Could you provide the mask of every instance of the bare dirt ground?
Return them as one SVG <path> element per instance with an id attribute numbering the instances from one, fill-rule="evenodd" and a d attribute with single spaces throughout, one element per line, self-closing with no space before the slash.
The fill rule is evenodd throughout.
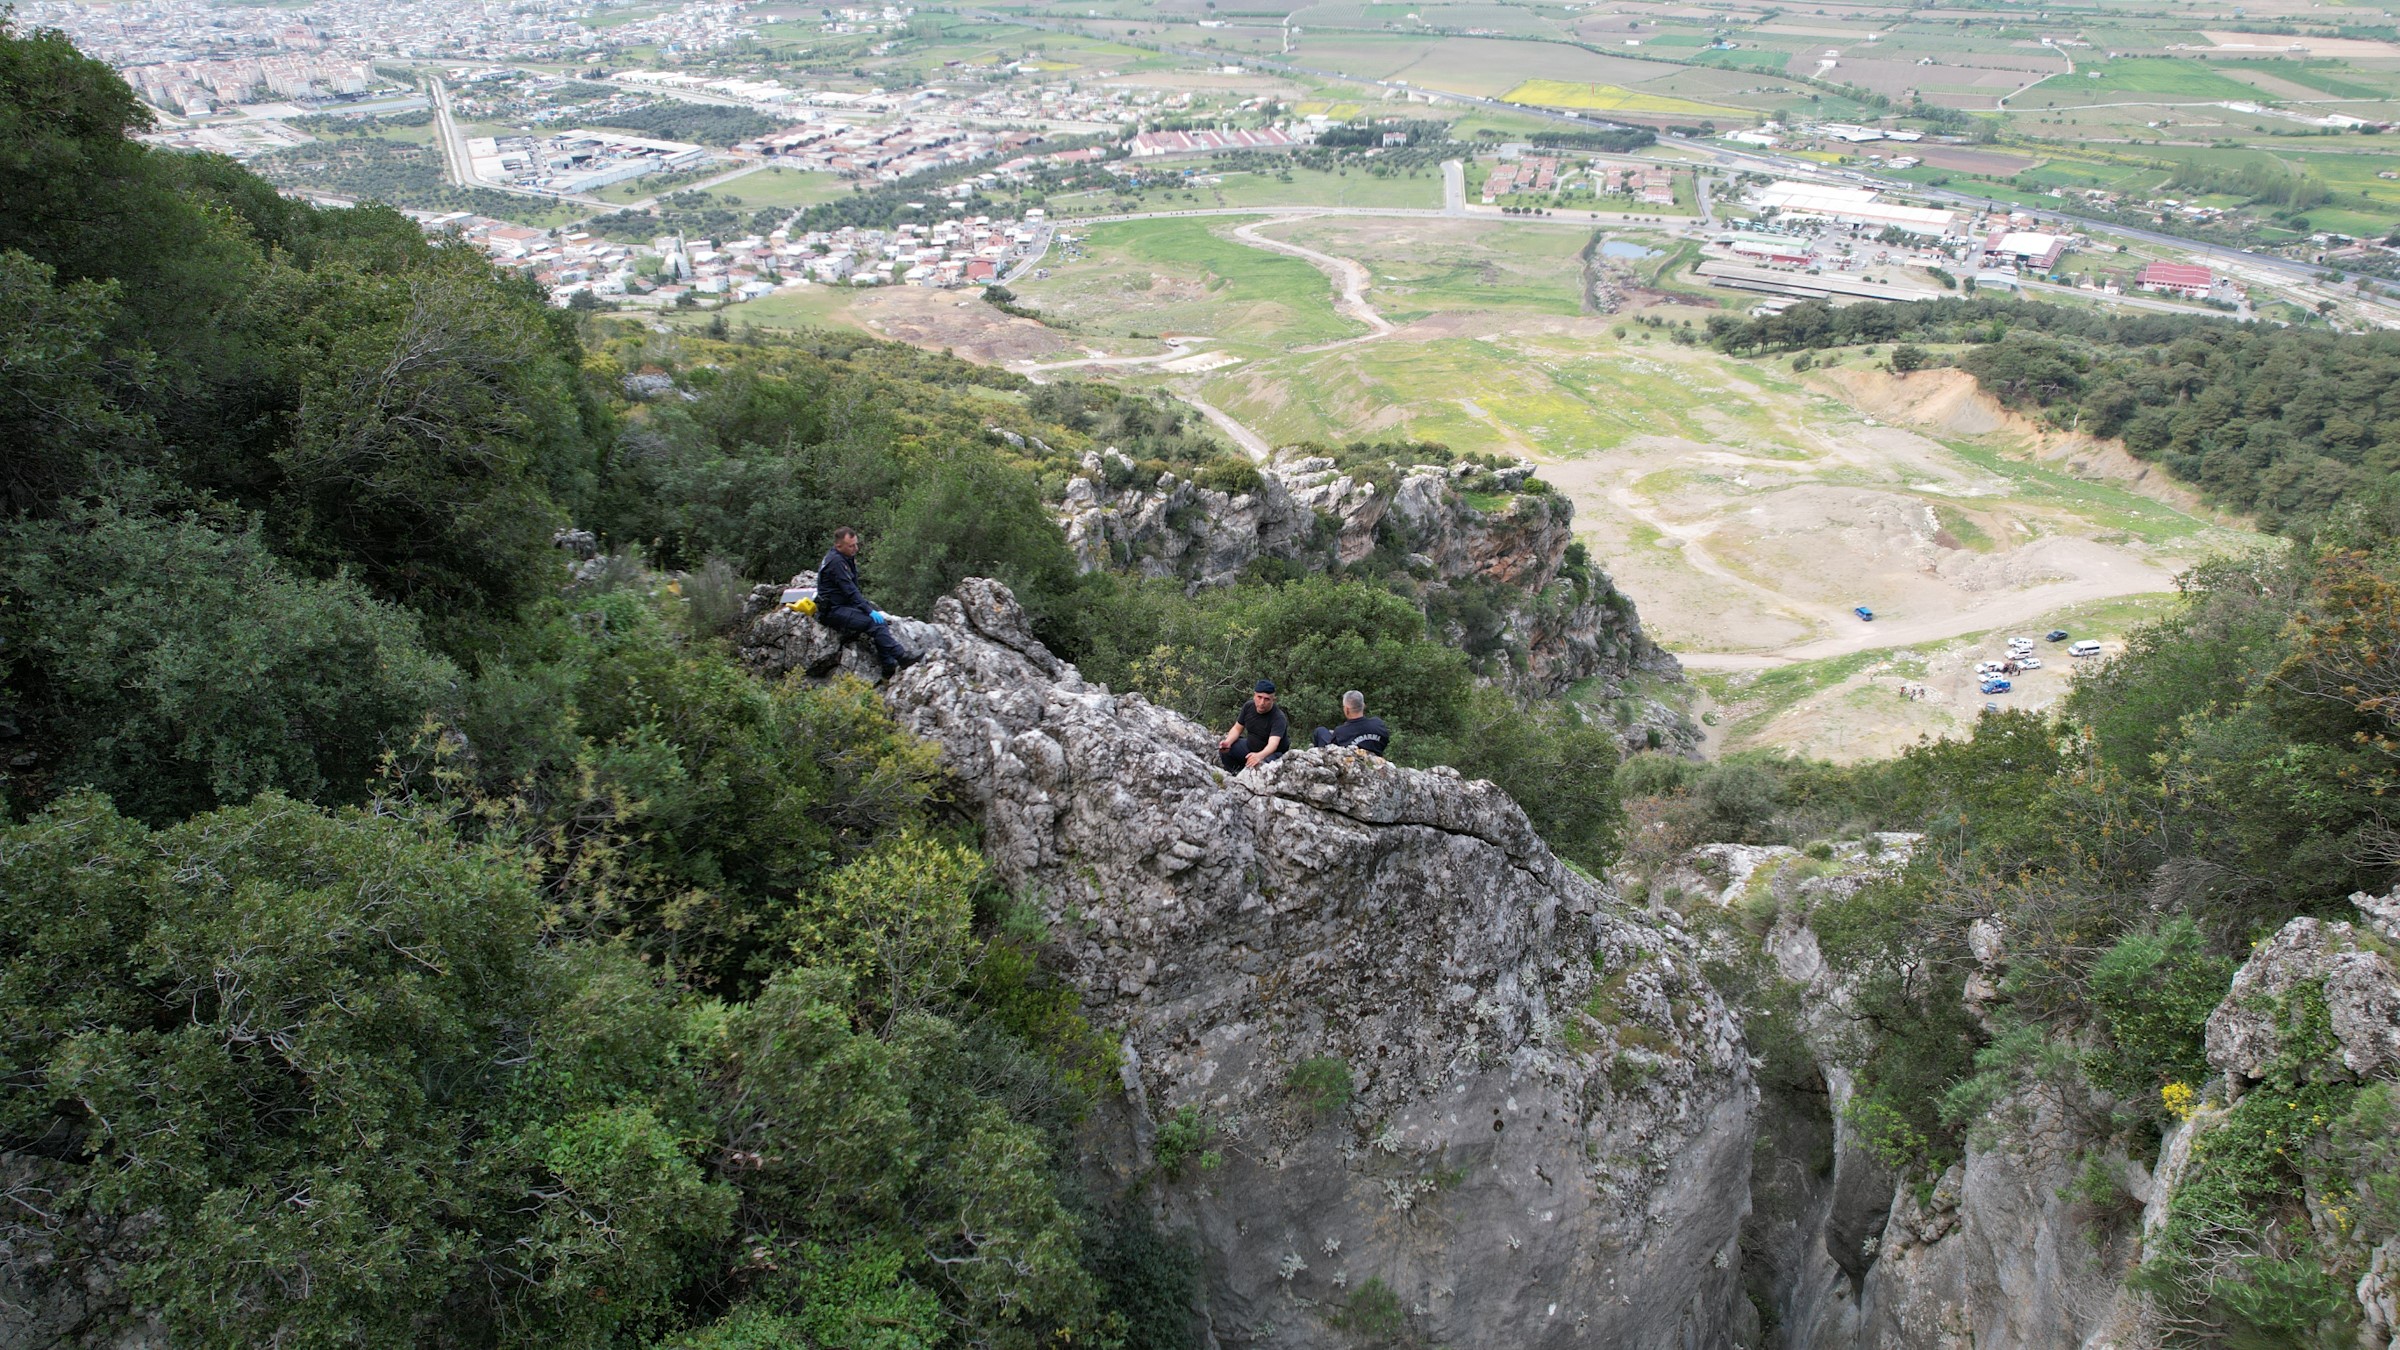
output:
<path id="1" fill-rule="evenodd" d="M 1033 360 L 1079 350 L 1071 338 L 1035 321 L 1003 314 L 971 292 L 935 290 L 910 286 L 870 288 L 852 300 L 852 312 L 865 327 L 883 337 L 932 350 L 949 350 L 961 358 L 988 364 Z"/>
<path id="2" fill-rule="evenodd" d="M 1921 737 L 1963 731 L 1988 701 L 2020 708 L 2046 707 L 2070 689 L 2074 664 L 2058 650 L 2005 695 L 1981 695 L 1973 664 L 1998 657 L 2005 637 L 2062 628 L 2115 645 L 2129 624 L 2159 610 L 2176 574 L 2208 552 L 2246 544 L 2240 525 L 2202 511 L 2189 492 L 2110 444 L 2047 434 L 1983 396 L 1962 371 L 1921 372 L 1903 379 L 1858 365 L 1812 377 L 1805 395 L 1763 398 L 1728 384 L 1714 397 L 1726 407 L 1753 406 L 1707 438 L 1640 436 L 1607 452 L 1544 464 L 1542 473 L 1577 501 L 1579 528 L 1655 634 L 1711 689 L 1723 748 L 1771 747 L 1844 761 L 1893 754 Z M 1647 348 L 1641 360 L 1691 362 L 1695 384 L 1722 377 L 1723 359 L 1701 352 Z"/>
<path id="3" fill-rule="evenodd" d="M 2400 45 L 2381 40 L 2311 37 L 2296 39 L 2288 35 L 2252 33 L 2220 30 L 2202 30 L 2202 36 L 2217 48 L 2233 47 L 2247 54 L 2280 53 L 2295 40 L 2305 47 L 2308 57 L 2347 60 L 2388 60 L 2400 58 Z M 2200 49 L 2204 55 L 2210 49 Z"/>

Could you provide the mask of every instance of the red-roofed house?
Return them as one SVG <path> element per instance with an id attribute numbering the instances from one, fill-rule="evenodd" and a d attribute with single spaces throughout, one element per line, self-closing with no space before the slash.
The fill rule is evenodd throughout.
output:
<path id="1" fill-rule="evenodd" d="M 2136 284 L 2146 290 L 2171 292 L 2195 299 L 2205 298 L 2211 293 L 2215 280 L 2209 268 L 2195 265 L 2153 262 L 2143 267 Z"/>

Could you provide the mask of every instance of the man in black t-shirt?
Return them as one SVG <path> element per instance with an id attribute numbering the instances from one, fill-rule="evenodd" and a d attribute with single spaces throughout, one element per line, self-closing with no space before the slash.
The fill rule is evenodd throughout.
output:
<path id="1" fill-rule="evenodd" d="M 1228 772 L 1235 772 L 1279 758 L 1289 747 L 1288 716 L 1277 707 L 1275 686 L 1271 680 L 1260 680 L 1255 687 L 1253 695 L 1245 701 L 1233 725 L 1219 741 L 1221 766 Z"/>
<path id="2" fill-rule="evenodd" d="M 1340 727 L 1332 729 L 1316 728 L 1311 742 L 1315 746 L 1349 746 L 1382 758 L 1386 755 L 1390 739 L 1389 729 L 1381 718 L 1366 716 L 1364 697 L 1362 691 L 1352 690 L 1343 694 L 1342 703 L 1345 720 Z"/>

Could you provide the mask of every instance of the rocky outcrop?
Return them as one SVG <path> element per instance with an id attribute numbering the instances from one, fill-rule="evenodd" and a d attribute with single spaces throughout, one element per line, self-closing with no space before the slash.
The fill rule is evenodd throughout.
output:
<path id="1" fill-rule="evenodd" d="M 1971 1347 L 2065 1350 L 2156 1345 L 2155 1311 L 2126 1285 L 2231 1101 L 2302 1055 L 2311 1080 L 2368 1082 L 2400 1076 L 2400 973 L 2389 954 L 2400 909 L 2395 897 L 2353 896 L 2364 925 L 2297 917 L 2252 951 L 2207 1022 L 2207 1058 L 2219 1075 L 2189 1118 L 2168 1131 L 2153 1168 L 2127 1156 L 2106 1125 L 2108 1101 L 2074 1082 L 2021 1081 L 1990 1108 L 1996 1128 L 1971 1131 L 1962 1158 L 1937 1177 L 1895 1178 L 1859 1149 L 1841 1112 L 1851 1090 L 1843 1069 L 1846 990 L 1820 955 L 1807 919 L 1814 908 L 1877 870 L 1844 851 L 1812 868 L 1792 849 L 1713 844 L 1693 851 L 1651 883 L 1653 892 L 1693 896 L 1763 929 L 1758 948 L 1796 997 L 1793 1022 L 1822 1076 L 1831 1137 L 1815 1131 L 1813 1109 L 1764 1074 L 1753 1210 L 1744 1235 L 1747 1287 L 1775 1313 L 1763 1345 L 1784 1350 L 1964 1350 Z M 2363 1345 L 2400 1350 L 2400 1239 L 2352 1250 Z M 2000 924 L 1973 922 L 1966 943 L 1985 971 L 1966 982 L 1967 1009 L 1979 1017 L 1998 996 L 2008 957 Z M 2095 1167 L 2141 1220 L 2095 1211 L 2087 1198 Z M 2328 1250 L 2355 1243 L 2351 1233 L 2311 1204 L 2310 1219 Z M 2311 1016 L 2294 1013 L 2305 993 Z"/>
<path id="2" fill-rule="evenodd" d="M 1679 663 L 1645 636 L 1632 603 L 1600 569 L 1571 559 L 1573 503 L 1553 493 L 1520 490 L 1532 479 L 1531 467 L 1414 466 L 1383 482 L 1319 456 L 1259 467 L 1256 485 L 1230 492 L 1167 472 L 1148 482 L 1130 459 L 1114 449 L 1089 454 L 1056 510 L 1071 551 L 1084 571 L 1113 568 L 1205 586 L 1228 584 L 1262 559 L 1318 570 L 1357 565 L 1382 548 L 1405 560 L 1426 609 L 1454 645 L 1471 648 L 1490 636 L 1509 654 L 1489 663 L 1492 678 L 1523 697 L 1552 697 L 1588 681 L 1583 700 L 1623 728 L 1629 749 L 1689 750 L 1701 735 L 1677 706 L 1658 695 L 1683 681 Z M 1460 487 L 1468 477 L 1506 501 L 1481 510 Z M 1477 633 L 1457 614 L 1471 608 L 1476 614 Z"/>
<path id="3" fill-rule="evenodd" d="M 2361 1080 L 2400 1075 L 2400 980 L 2390 959 L 2360 942 L 2361 934 L 2350 923 L 2296 917 L 2256 949 L 2234 977 L 2229 994 L 2210 1017 L 2207 1028 L 2208 1061 L 2236 1088 L 2267 1076 L 2270 1067 L 2286 1054 L 2292 1019 L 2286 1010 L 2291 995 L 2304 988 L 2320 993 L 2341 1067 Z"/>
<path id="4" fill-rule="evenodd" d="M 1176 714 L 1090 683 L 1035 642 L 1006 588 L 971 580 L 900 636 L 928 656 L 884 688 L 896 716 L 940 748 L 982 826 L 985 852 L 1002 881 L 1042 905 L 1060 959 L 1097 1023 L 1123 1037 L 1126 1104 L 1098 1155 L 1118 1186 L 1165 1174 L 1163 1210 L 1204 1252 L 1205 1317 L 1214 1346 L 1314 1347 L 1419 1340 L 1460 1347 L 1723 1346 L 1743 1337 L 1734 1245 L 1747 1195 L 1753 1093 L 1739 1028 L 1699 972 L 1687 938 L 1558 860 L 1503 793 L 1445 770 L 1413 771 L 1346 750 L 1305 751 L 1238 777 L 1217 768 L 1211 732 Z M 837 669 L 845 658 L 781 610 L 752 623 L 743 651 L 765 670 Z"/>

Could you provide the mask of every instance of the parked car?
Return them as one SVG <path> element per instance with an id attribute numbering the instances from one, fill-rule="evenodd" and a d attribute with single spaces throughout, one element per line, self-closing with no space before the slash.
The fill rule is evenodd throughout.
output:
<path id="1" fill-rule="evenodd" d="M 2006 693 L 2011 691 L 2012 686 L 2009 680 L 2001 678 L 1991 678 L 1983 681 L 1980 686 L 1980 692 L 1987 695 Z"/>
<path id="2" fill-rule="evenodd" d="M 2054 629 L 2045 634 L 2045 640 L 2055 643 L 2068 640 L 2070 635 L 2066 629 Z"/>
<path id="3" fill-rule="evenodd" d="M 2033 670 L 2042 668 L 2043 664 L 2039 657 L 2027 656 L 2018 660 L 2015 664 L 2022 670 Z"/>
<path id="4" fill-rule="evenodd" d="M 1985 661 L 1977 664 L 1975 671 L 1978 676 L 1993 675 L 2003 673 L 2003 663 L 1996 661 Z"/>
<path id="5" fill-rule="evenodd" d="M 2101 644 L 2096 641 L 2087 639 L 2074 642 L 2068 649 L 2069 655 L 2076 658 L 2095 657 L 2102 654 Z"/>
<path id="6" fill-rule="evenodd" d="M 1862 621 L 1873 621 L 1875 617 L 1874 612 L 1867 606 L 1861 605 L 1854 607 L 1854 612 Z"/>

